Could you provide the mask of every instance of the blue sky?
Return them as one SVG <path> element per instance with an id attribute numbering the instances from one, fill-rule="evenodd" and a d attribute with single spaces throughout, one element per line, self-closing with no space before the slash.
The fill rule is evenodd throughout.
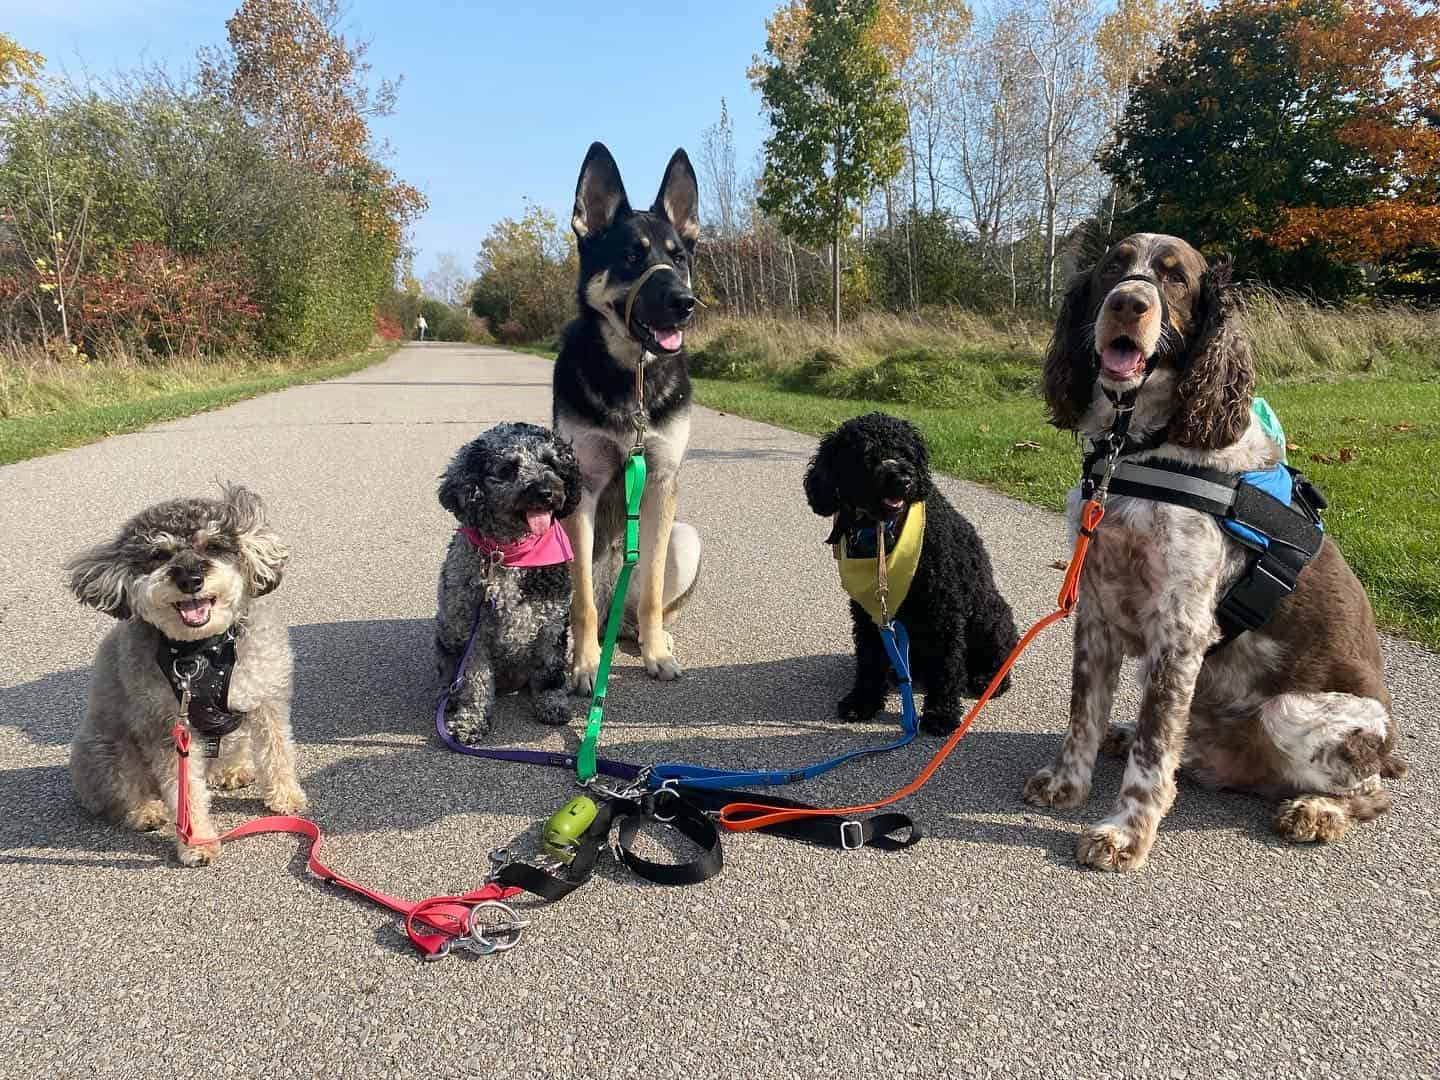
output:
<path id="1" fill-rule="evenodd" d="M 763 138 L 757 98 L 744 76 L 751 56 L 763 49 L 764 21 L 778 0 L 609 0 L 603 4 L 560 0 L 398 3 L 393 0 L 351 0 L 346 31 L 371 41 L 370 58 L 378 75 L 404 76 L 397 113 L 375 124 L 375 133 L 392 145 L 391 167 L 428 194 L 431 209 L 413 230 L 422 275 L 439 252 L 454 252 L 468 272 L 480 241 L 496 219 L 519 214 L 527 197 L 552 210 L 567 223 L 578 167 L 591 140 L 606 141 L 620 164 L 632 201 L 649 205 L 671 151 L 679 144 L 697 156 L 700 131 L 717 120 L 722 96 L 728 99 L 735 123 L 737 156 L 743 173 Z M 0 27 L 24 46 L 45 54 L 49 70 L 104 75 L 148 61 L 184 68 L 201 45 L 224 43 L 224 23 L 239 0 L 0 0 Z"/>

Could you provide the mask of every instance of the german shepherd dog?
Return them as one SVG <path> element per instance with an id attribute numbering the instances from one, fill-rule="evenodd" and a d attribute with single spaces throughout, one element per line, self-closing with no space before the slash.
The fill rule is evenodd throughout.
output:
<path id="1" fill-rule="evenodd" d="M 607 148 L 597 141 L 588 151 L 578 178 L 572 226 L 579 244 L 578 317 L 567 327 L 554 372 L 553 428 L 572 443 L 581 469 L 582 493 L 577 510 L 564 521 L 574 549 L 571 625 L 574 643 L 570 682 L 574 693 L 592 693 L 599 661 L 600 612 L 608 612 L 623 559 L 624 529 L 623 464 L 636 441 L 637 419 L 643 427 L 647 479 L 641 506 L 640 562 L 627 594 L 625 630 L 634 629 L 648 674 L 669 681 L 682 673 L 666 623 L 691 592 L 700 570 L 700 541 L 694 527 L 675 521 L 679 472 L 689 440 L 692 393 L 682 341 L 695 306 L 691 265 L 699 232 L 697 179 L 684 149 L 674 151 L 651 210 L 632 211 L 616 163 Z M 635 400 L 636 368 L 643 365 L 643 403 Z"/>

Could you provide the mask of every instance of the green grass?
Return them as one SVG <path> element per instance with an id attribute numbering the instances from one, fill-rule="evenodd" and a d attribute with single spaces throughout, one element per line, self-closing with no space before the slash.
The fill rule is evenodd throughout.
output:
<path id="1" fill-rule="evenodd" d="M 396 347 L 387 344 L 342 360 L 318 363 L 307 361 L 215 362 L 152 366 L 95 364 L 85 368 L 39 372 L 0 360 L 0 465 L 8 464 L 216 408 L 293 385 L 338 377 L 363 369 L 387 357 Z"/>
<path id="2" fill-rule="evenodd" d="M 820 332 L 791 324 L 770 335 L 770 324 L 748 330 L 732 321 L 706 334 L 696 350 L 697 399 L 706 406 L 816 435 L 850 417 L 878 409 L 908 417 L 926 433 L 936 468 L 1056 510 L 1077 478 L 1080 453 L 1074 439 L 1046 425 L 1038 392 L 1039 329 L 960 335 L 944 328 L 920 327 L 908 335 L 892 320 L 835 342 Z M 1383 312 L 1328 319 L 1323 312 L 1288 312 L 1303 323 L 1289 346 L 1273 325 L 1261 328 L 1270 336 L 1260 391 L 1278 412 L 1292 445 L 1291 461 L 1315 480 L 1332 502 L 1325 523 L 1365 585 L 1383 628 L 1440 649 L 1440 333 L 1426 342 L 1417 328 L 1430 328 L 1429 314 L 1399 311 L 1399 333 Z M 1363 358 L 1341 351 L 1337 343 L 1368 351 Z"/>
<path id="3" fill-rule="evenodd" d="M 558 350 L 553 344 L 545 343 L 528 343 L 524 344 L 496 345 L 496 347 L 537 356 L 553 361 L 558 357 Z"/>

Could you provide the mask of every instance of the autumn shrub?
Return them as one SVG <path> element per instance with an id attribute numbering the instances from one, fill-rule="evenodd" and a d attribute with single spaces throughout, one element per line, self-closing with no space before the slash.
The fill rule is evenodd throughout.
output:
<path id="1" fill-rule="evenodd" d="M 253 283 L 242 271 L 239 253 L 224 250 L 197 256 L 182 256 L 159 244 L 141 242 L 117 251 L 106 268 L 78 279 L 80 342 L 93 354 L 99 341 L 131 340 L 158 354 L 188 357 L 247 348 L 251 343 L 260 312 L 252 299 Z"/>

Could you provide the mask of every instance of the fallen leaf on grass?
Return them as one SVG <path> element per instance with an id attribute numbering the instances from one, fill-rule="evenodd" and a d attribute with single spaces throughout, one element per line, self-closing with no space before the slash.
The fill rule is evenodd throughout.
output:
<path id="1" fill-rule="evenodd" d="M 1339 461 L 1343 463 L 1347 463 L 1355 459 L 1357 452 L 1354 448 L 1346 447 L 1340 449 L 1339 454 Z"/>
<path id="2" fill-rule="evenodd" d="M 987 433 L 991 430 L 991 426 L 987 424 L 981 424 L 978 426 L 978 430 L 983 433 Z"/>
<path id="3" fill-rule="evenodd" d="M 1014 444 L 1014 449 L 1021 450 L 1029 450 L 1038 451 L 1042 449 L 1039 443 L 1031 441 L 1023 441 Z"/>
<path id="4" fill-rule="evenodd" d="M 1408 431 L 1414 429 L 1414 423 L 1406 421 L 1393 426 L 1393 430 L 1400 432 Z"/>
<path id="5" fill-rule="evenodd" d="M 1312 453 L 1309 460 L 1320 463 L 1336 463 L 1339 459 L 1334 455 L 1323 453 Z"/>
<path id="6" fill-rule="evenodd" d="M 1296 452 L 1303 449 L 1302 445 L 1292 442 L 1287 442 L 1286 447 L 1287 452 Z"/>

